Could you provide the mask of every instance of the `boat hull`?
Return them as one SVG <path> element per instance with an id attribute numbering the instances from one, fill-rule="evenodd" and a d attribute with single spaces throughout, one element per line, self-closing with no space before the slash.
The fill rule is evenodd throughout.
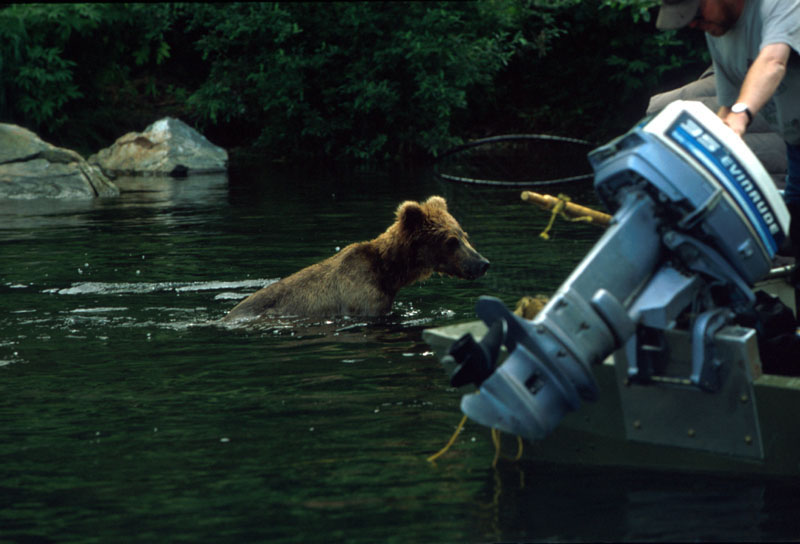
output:
<path id="1" fill-rule="evenodd" d="M 625 400 L 626 390 L 632 386 L 625 378 L 625 363 L 610 356 L 603 363 L 592 368 L 600 393 L 597 402 L 585 402 L 577 411 L 569 413 L 552 433 L 542 440 L 526 443 L 523 458 L 541 462 L 610 467 L 622 467 L 654 470 L 780 476 L 800 476 L 800 419 L 796 416 L 800 406 L 800 378 L 759 373 L 761 364 L 754 335 L 736 335 L 738 359 L 748 367 L 749 387 L 747 394 L 737 393 L 740 403 L 752 405 L 757 432 L 743 432 L 725 419 L 731 410 L 723 409 L 716 414 L 711 424 L 716 426 L 719 433 L 730 431 L 732 444 L 741 442 L 742 448 L 717 447 L 717 451 L 710 451 L 699 430 L 695 433 L 691 424 L 676 430 L 686 436 L 677 437 L 675 428 L 666 429 L 659 441 L 637 439 L 637 431 L 643 426 L 642 419 L 633 418 Z M 452 342 L 470 332 L 478 341 L 486 333 L 487 327 L 479 321 L 424 330 L 423 338 L 434 350 L 440 359 L 446 355 Z M 686 402 L 684 397 L 676 396 L 674 410 L 702 419 L 703 411 Z M 688 351 L 687 338 L 676 335 L 671 338 L 674 356 L 685 361 Z M 768 289 L 789 302 L 784 283 L 778 280 Z M 639 401 L 640 413 L 648 413 L 647 400 Z M 694 394 L 713 398 L 714 393 L 696 391 Z M 723 329 L 718 335 L 730 335 L 731 331 Z"/>

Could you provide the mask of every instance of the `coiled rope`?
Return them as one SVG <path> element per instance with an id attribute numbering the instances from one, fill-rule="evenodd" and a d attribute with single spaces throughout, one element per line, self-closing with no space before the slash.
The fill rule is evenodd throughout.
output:
<path id="1" fill-rule="evenodd" d="M 477 139 L 450 149 L 439 156 L 437 163 L 445 158 L 478 146 L 494 143 L 525 140 L 532 140 L 553 141 L 591 146 L 596 145 L 591 142 L 576 138 L 543 134 L 507 134 Z M 594 176 L 590 173 L 546 180 L 531 180 L 513 181 L 475 178 L 444 173 L 440 172 L 437 167 L 435 171 L 438 176 L 447 181 L 478 185 L 510 187 L 531 186 L 550 185 L 590 179 Z"/>

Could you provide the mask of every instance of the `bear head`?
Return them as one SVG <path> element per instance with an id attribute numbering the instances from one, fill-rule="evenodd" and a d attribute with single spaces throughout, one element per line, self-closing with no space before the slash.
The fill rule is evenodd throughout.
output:
<path id="1" fill-rule="evenodd" d="M 470 243 L 467 235 L 453 216 L 449 213 L 445 199 L 440 196 L 432 196 L 422 203 L 406 201 L 397 208 L 395 225 L 399 228 L 398 236 L 407 244 L 410 256 L 414 259 L 414 267 L 420 271 L 419 280 L 434 272 L 465 279 L 475 279 L 484 275 L 489 267 L 490 262 L 474 249 Z"/>

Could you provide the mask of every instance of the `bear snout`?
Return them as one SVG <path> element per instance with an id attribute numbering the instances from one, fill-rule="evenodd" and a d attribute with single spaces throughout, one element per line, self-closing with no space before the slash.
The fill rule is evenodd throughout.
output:
<path id="1" fill-rule="evenodd" d="M 454 275 L 461 278 L 471 280 L 476 279 L 484 275 L 490 266 L 490 262 L 468 244 L 463 244 L 458 256 L 455 267 L 457 270 Z"/>
<path id="2" fill-rule="evenodd" d="M 469 259 L 465 264 L 464 268 L 468 279 L 476 279 L 484 275 L 489 268 L 490 262 L 481 255 L 476 252 L 474 257 Z"/>
<path id="3" fill-rule="evenodd" d="M 490 266 L 490 262 L 471 246 L 466 239 L 459 240 L 458 249 L 448 257 L 436 268 L 438 272 L 464 279 L 473 280 L 478 278 L 484 275 Z"/>

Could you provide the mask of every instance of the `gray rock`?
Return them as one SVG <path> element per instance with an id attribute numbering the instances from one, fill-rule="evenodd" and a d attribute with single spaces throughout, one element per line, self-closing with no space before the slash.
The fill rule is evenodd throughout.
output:
<path id="1" fill-rule="evenodd" d="M 75 151 L 54 146 L 42 140 L 30 130 L 14 125 L 0 123 L 0 198 L 19 199 L 50 198 L 73 199 L 86 199 L 101 196 L 115 196 L 119 194 L 119 190 L 97 167 L 91 166 Z"/>
<path id="2" fill-rule="evenodd" d="M 117 139 L 115 143 L 88 158 L 90 164 L 96 164 L 105 172 L 115 175 L 170 175 L 178 177 L 202 173 L 219 173 L 227 171 L 228 154 L 224 149 L 209 142 L 205 137 L 183 122 L 174 118 L 167 117 L 152 124 L 141 133 L 129 133 Z"/>

